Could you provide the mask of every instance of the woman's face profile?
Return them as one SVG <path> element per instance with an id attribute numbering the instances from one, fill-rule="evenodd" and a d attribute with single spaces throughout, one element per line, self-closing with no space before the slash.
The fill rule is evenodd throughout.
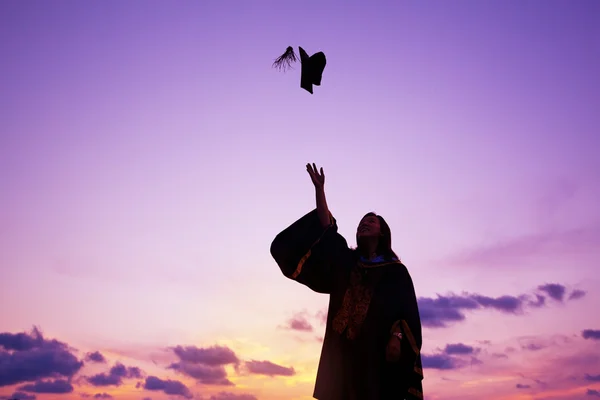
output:
<path id="1" fill-rule="evenodd" d="M 357 235 L 360 239 L 360 237 L 379 237 L 381 234 L 380 222 L 377 216 L 367 216 L 361 220 L 357 229 Z"/>

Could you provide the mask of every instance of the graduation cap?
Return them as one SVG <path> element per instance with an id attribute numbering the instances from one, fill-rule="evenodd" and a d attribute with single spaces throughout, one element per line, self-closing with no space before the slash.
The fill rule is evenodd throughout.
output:
<path id="1" fill-rule="evenodd" d="M 305 50 L 301 46 L 299 48 L 301 67 L 301 82 L 300 86 L 313 95 L 313 85 L 320 86 L 323 72 L 326 64 L 326 58 L 323 52 L 316 53 L 309 57 Z M 289 46 L 284 54 L 277 58 L 273 64 L 273 66 L 281 70 L 282 69 L 291 68 L 291 63 L 299 60 L 294 51 L 293 47 Z"/>

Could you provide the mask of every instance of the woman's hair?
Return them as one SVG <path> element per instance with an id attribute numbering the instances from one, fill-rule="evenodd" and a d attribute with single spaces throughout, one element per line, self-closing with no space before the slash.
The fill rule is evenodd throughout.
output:
<path id="1" fill-rule="evenodd" d="M 367 217 L 371 216 L 375 216 L 378 218 L 380 225 L 380 230 L 382 235 L 379 237 L 378 244 L 376 250 L 376 254 L 383 256 L 386 260 L 390 260 L 393 258 L 400 259 L 392 249 L 391 244 L 391 231 L 389 226 L 383 217 L 373 212 L 368 212 L 361 220 L 361 221 Z M 356 237 L 357 245 L 356 251 L 357 249 L 360 253 L 360 242 L 357 231 Z"/>

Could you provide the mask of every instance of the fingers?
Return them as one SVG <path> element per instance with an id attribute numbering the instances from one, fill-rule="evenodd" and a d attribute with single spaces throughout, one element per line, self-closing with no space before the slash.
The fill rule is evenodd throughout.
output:
<path id="1" fill-rule="evenodd" d="M 319 168 L 321 169 L 317 168 L 317 167 L 315 163 L 309 163 L 305 166 L 307 166 L 307 169 L 311 170 L 312 172 L 317 173 L 319 170 L 320 172 L 320 174 L 323 175 L 323 167 Z"/>
<path id="2" fill-rule="evenodd" d="M 319 170 L 319 167 L 318 169 L 315 163 L 307 163 L 306 166 L 307 170 L 311 176 L 312 177 L 317 178 L 321 178 L 318 180 L 324 180 L 324 171 L 322 166 Z"/>

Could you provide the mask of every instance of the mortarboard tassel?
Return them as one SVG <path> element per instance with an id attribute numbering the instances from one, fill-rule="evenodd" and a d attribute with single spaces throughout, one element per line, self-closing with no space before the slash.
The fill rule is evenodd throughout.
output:
<path id="1" fill-rule="evenodd" d="M 286 68 L 291 68 L 292 61 L 293 62 L 299 61 L 297 57 L 292 46 L 288 46 L 284 54 L 279 57 L 274 61 L 273 66 L 281 70 L 281 69 L 286 70 Z"/>

